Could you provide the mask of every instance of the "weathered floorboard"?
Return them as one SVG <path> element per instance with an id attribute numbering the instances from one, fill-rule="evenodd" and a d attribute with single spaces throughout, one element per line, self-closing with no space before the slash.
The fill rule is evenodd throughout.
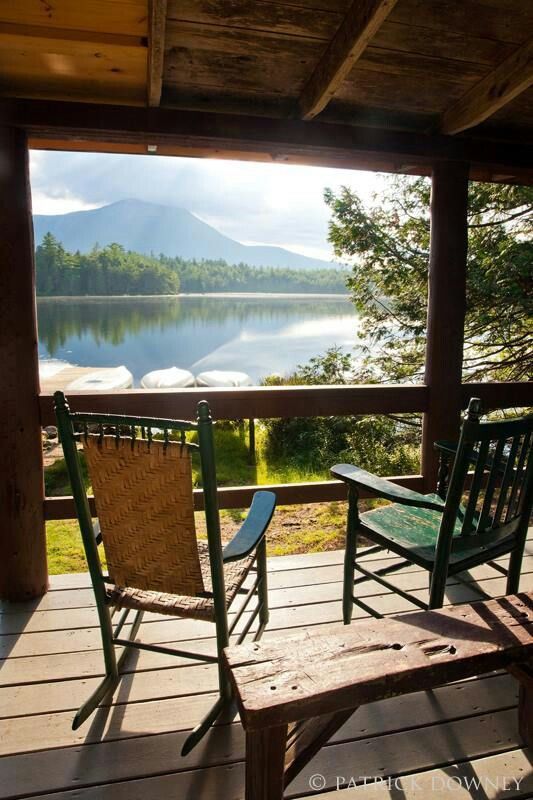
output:
<path id="1" fill-rule="evenodd" d="M 202 744 L 186 759 L 179 758 L 179 749 L 189 730 L 208 708 L 217 685 L 214 667 L 143 651 L 126 666 L 127 673 L 111 702 L 76 732 L 70 728 L 73 711 L 98 682 L 103 662 L 95 639 L 93 649 L 83 650 L 93 626 L 77 628 L 78 614 L 93 614 L 87 574 L 54 577 L 43 611 L 26 611 L 19 605 L 3 604 L 0 614 L 23 632 L 0 637 L 13 645 L 13 654 L 30 651 L 35 654 L 0 661 L 0 710 L 2 734 L 0 745 L 0 798 L 32 796 L 45 800 L 168 800 L 168 796 L 209 800 L 242 800 L 244 792 L 244 736 L 237 717 L 222 717 Z M 289 788 L 285 795 L 313 797 L 308 780 L 315 773 L 325 774 L 326 800 L 334 800 L 337 776 L 359 779 L 361 772 L 378 777 L 399 776 L 406 800 L 423 800 L 432 786 L 438 800 L 444 800 L 446 776 L 478 776 L 489 779 L 502 774 L 521 781 L 519 789 L 504 796 L 525 797 L 533 793 L 533 772 L 519 736 L 516 717 L 517 683 L 511 675 L 498 673 L 364 706 L 340 729 Z M 340 620 L 341 552 L 270 558 L 272 625 L 264 640 L 323 631 Z M 382 595 L 380 588 L 363 586 L 365 594 L 392 615 L 402 610 L 404 601 Z M 504 580 L 485 566 L 464 577 L 477 579 L 488 592 L 500 591 Z M 391 797 L 379 786 L 362 786 L 344 791 L 345 800 Z M 419 569 L 410 569 L 397 578 L 403 587 L 425 593 Z M 188 647 L 212 647 L 212 640 L 200 627 L 189 630 Z M 529 541 L 522 588 L 529 587 L 533 570 L 533 543 Z M 38 650 L 46 638 L 59 636 L 63 651 L 46 654 Z M 156 637 L 154 631 L 166 631 L 173 622 L 153 620 L 144 627 L 143 636 Z M 456 600 L 472 590 L 455 583 L 448 588 Z M 391 559 L 384 553 L 367 556 L 375 564 L 386 565 Z M 59 630 L 28 632 L 51 621 Z M 412 777 L 423 792 L 414 795 Z"/>

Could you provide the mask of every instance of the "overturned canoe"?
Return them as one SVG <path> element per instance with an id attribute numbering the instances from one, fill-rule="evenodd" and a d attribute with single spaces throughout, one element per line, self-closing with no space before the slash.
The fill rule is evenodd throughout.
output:
<path id="1" fill-rule="evenodd" d="M 66 386 L 66 391 L 106 391 L 108 392 L 125 389 L 132 388 L 133 384 L 133 374 L 123 365 L 113 368 L 107 368 L 100 370 L 96 370 L 73 381 Z"/>
<path id="2" fill-rule="evenodd" d="M 213 370 L 200 373 L 196 377 L 196 382 L 198 386 L 209 387 L 241 387 L 255 385 L 252 379 L 247 373 L 236 371 L 231 371 Z"/>
<path id="3" fill-rule="evenodd" d="M 193 374 L 187 370 L 182 369 L 175 367 L 170 368 L 152 371 L 144 375 L 140 382 L 142 387 L 147 389 L 166 388 L 185 388 L 195 386 L 195 379 Z"/>

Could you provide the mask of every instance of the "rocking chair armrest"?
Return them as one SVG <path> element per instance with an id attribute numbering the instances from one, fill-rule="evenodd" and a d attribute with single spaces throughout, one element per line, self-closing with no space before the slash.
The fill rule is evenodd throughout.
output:
<path id="1" fill-rule="evenodd" d="M 374 494 L 394 502 L 409 506 L 442 512 L 444 508 L 444 501 L 428 498 L 420 493 L 411 490 L 383 478 L 374 475 L 358 467 L 347 464 L 337 464 L 331 468 L 331 473 L 337 478 L 347 483 L 362 487 Z"/>
<path id="2" fill-rule="evenodd" d="M 257 546 L 264 536 L 273 515 L 276 504 L 276 495 L 269 491 L 257 491 L 254 495 L 245 521 L 232 539 L 223 550 L 223 562 L 226 563 L 239 560 L 250 554 Z"/>
<path id="3" fill-rule="evenodd" d="M 434 449 L 443 454 L 450 456 L 455 456 L 457 449 L 457 442 L 447 441 L 443 440 L 439 440 L 434 442 Z"/>

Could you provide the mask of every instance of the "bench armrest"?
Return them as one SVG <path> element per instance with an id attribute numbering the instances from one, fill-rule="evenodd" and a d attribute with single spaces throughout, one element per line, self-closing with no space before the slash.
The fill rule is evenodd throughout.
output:
<path id="1" fill-rule="evenodd" d="M 269 491 L 259 491 L 254 494 L 248 514 L 243 524 L 233 538 L 226 546 L 223 551 L 223 559 L 224 563 L 240 560 L 250 554 L 257 546 L 265 534 L 274 512 L 276 504 L 276 495 Z"/>
<path id="2" fill-rule="evenodd" d="M 362 487 L 378 496 L 400 504 L 442 512 L 444 508 L 444 501 L 435 499 L 432 495 L 432 499 L 387 480 L 374 475 L 353 465 L 343 464 L 337 464 L 331 468 L 331 473 L 337 478 L 347 483 Z"/>

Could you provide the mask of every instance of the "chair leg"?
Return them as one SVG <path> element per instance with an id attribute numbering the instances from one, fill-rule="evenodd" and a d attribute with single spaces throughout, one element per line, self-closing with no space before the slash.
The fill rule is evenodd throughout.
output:
<path id="1" fill-rule="evenodd" d="M 269 620 L 268 589 L 267 563 L 266 548 L 266 539 L 264 536 L 257 548 L 256 557 L 257 573 L 259 582 L 258 591 L 259 613 L 259 630 L 256 639 L 260 637 Z"/>
<path id="2" fill-rule="evenodd" d="M 523 548 L 519 547 L 515 547 L 510 556 L 507 578 L 506 594 L 514 594 L 518 592 L 520 580 L 523 555 Z"/>
<path id="3" fill-rule="evenodd" d="M 141 610 L 136 612 L 130 633 L 128 637 L 128 641 L 134 641 L 137 635 L 142 619 L 144 615 L 144 611 Z M 132 648 L 124 647 L 123 651 L 117 663 L 119 675 L 130 652 Z"/>
<path id="4" fill-rule="evenodd" d="M 435 572 L 431 573 L 430 588 L 430 593 L 428 609 L 438 609 L 442 608 L 444 601 L 445 591 L 447 578 L 447 574 L 442 575 Z"/>
<path id="5" fill-rule="evenodd" d="M 344 561 L 343 600 L 343 620 L 345 625 L 350 624 L 353 610 L 354 574 L 355 569 L 354 564 L 356 556 L 357 546 L 357 530 L 359 526 L 358 504 L 358 495 L 356 490 L 350 486 L 348 493 L 348 509 L 345 552 Z"/>
<path id="6" fill-rule="evenodd" d="M 220 696 L 201 721 L 188 736 L 181 750 L 181 755 L 186 756 L 197 745 L 232 699 L 232 691 L 228 674 L 224 668 L 221 656 L 223 648 L 227 645 L 225 634 L 217 629 L 217 644 L 219 660 L 219 678 Z M 259 638 L 269 619 L 266 548 L 266 541 L 264 537 L 257 548 L 256 561 L 259 584 L 258 588 L 259 618 L 259 630 L 255 637 Z"/>

